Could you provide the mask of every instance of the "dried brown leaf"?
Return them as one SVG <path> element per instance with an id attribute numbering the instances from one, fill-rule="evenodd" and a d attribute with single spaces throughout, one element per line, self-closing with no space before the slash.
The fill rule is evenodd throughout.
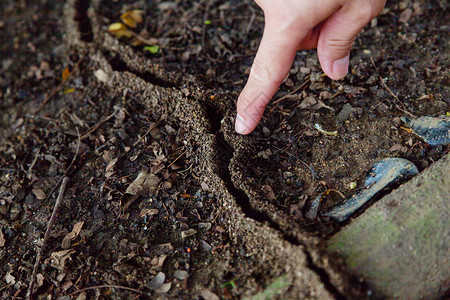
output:
<path id="1" fill-rule="evenodd" d="M 61 271 L 65 270 L 64 269 L 66 260 L 70 258 L 70 255 L 74 253 L 76 251 L 72 249 L 67 249 L 69 250 L 65 250 L 54 252 L 52 253 L 50 257 L 51 266 Z"/>
<path id="2" fill-rule="evenodd" d="M 121 21 L 126 25 L 132 28 L 136 28 L 138 24 L 142 22 L 143 20 L 143 15 L 144 11 L 142 10 L 134 10 L 126 12 L 120 16 Z"/>
<path id="3" fill-rule="evenodd" d="M 42 200 L 46 198 L 46 194 L 42 189 L 38 188 L 33 188 L 35 189 L 32 189 L 33 194 L 35 195 L 37 199 Z"/>

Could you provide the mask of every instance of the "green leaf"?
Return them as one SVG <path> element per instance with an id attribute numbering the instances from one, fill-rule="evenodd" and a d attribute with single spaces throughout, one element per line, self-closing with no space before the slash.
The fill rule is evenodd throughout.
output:
<path id="1" fill-rule="evenodd" d="M 155 45 L 157 46 L 146 46 L 142 49 L 144 49 L 144 51 L 148 51 L 153 54 L 154 54 L 158 53 L 160 49 L 159 46 Z"/>

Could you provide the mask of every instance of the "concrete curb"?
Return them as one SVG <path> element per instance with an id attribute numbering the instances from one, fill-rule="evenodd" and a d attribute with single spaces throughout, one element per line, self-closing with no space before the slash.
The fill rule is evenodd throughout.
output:
<path id="1" fill-rule="evenodd" d="M 442 297 L 449 287 L 450 283 L 450 253 L 449 249 L 450 233 L 450 213 L 449 209 L 450 191 L 450 153 L 443 158 L 402 186 L 377 202 L 330 239 L 327 246 L 329 251 L 337 253 L 343 257 L 347 263 L 350 270 L 367 281 L 372 291 L 374 296 L 403 299 L 418 299 L 423 298 L 430 299 Z"/>

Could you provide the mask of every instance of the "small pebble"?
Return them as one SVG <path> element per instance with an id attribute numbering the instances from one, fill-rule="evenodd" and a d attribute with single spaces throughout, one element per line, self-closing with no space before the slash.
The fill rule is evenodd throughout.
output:
<path id="1" fill-rule="evenodd" d="M 176 270 L 174 273 L 174 277 L 179 280 L 184 280 L 189 277 L 189 276 L 188 272 L 187 272 L 183 270 Z"/>
<path id="2" fill-rule="evenodd" d="M 192 236 L 196 234 L 197 232 L 196 230 L 192 229 L 187 229 L 189 230 L 182 231 L 181 234 L 181 238 L 184 239 L 184 238 Z"/>
<path id="3" fill-rule="evenodd" d="M 99 69 L 95 71 L 94 74 L 97 79 L 102 82 L 107 82 L 109 78 L 109 77 L 106 72 L 101 69 Z"/>
<path id="4" fill-rule="evenodd" d="M 199 229 L 203 229 L 207 231 L 210 229 L 211 229 L 212 224 L 209 222 L 202 222 L 198 224 Z"/>
<path id="5" fill-rule="evenodd" d="M 150 289 L 155 290 L 163 286 L 165 279 L 166 276 L 165 275 L 163 272 L 159 272 L 146 286 L 147 287 Z"/>
<path id="6" fill-rule="evenodd" d="M 212 248 L 212 246 L 207 243 L 203 240 L 200 243 L 200 249 L 206 252 L 209 252 Z"/>
<path id="7" fill-rule="evenodd" d="M 171 284 L 170 282 L 168 283 L 163 284 L 160 288 L 156 289 L 155 292 L 163 294 L 163 293 L 167 293 L 171 288 Z"/>

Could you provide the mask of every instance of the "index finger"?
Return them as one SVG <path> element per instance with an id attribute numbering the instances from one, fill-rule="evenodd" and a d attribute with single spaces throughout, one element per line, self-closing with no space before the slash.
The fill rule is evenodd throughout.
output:
<path id="1" fill-rule="evenodd" d="M 266 25 L 262 39 L 251 69 L 248 80 L 238 99 L 237 106 L 237 114 L 235 126 L 236 131 L 241 134 L 247 134 L 253 131 L 259 122 L 263 114 L 265 107 L 276 92 L 288 73 L 293 62 L 297 48 L 306 33 L 292 32 L 289 33 L 277 32 L 275 28 Z"/>

